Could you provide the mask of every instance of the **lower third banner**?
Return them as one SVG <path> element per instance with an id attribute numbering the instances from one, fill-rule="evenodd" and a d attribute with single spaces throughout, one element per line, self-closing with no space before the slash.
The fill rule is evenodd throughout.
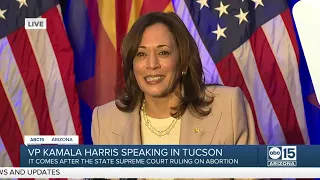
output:
<path id="1" fill-rule="evenodd" d="M 228 145 L 161 145 L 33 145 L 29 146 L 21 145 L 20 167 L 25 167 L 320 167 L 320 146 L 300 145 L 302 146 L 274 146 L 252 145 L 238 145 L 234 146 Z"/>

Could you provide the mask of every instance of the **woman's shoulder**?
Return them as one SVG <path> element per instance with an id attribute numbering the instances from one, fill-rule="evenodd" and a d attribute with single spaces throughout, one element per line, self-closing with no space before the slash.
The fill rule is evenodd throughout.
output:
<path id="1" fill-rule="evenodd" d="M 116 103 L 115 101 L 111 101 L 109 102 L 99 106 L 95 107 L 95 109 L 99 109 L 100 112 L 100 110 L 105 112 L 106 111 L 110 111 L 108 112 L 117 110 Z"/>
<path id="2" fill-rule="evenodd" d="M 128 117 L 128 113 L 125 113 L 119 110 L 116 105 L 116 101 L 112 101 L 105 104 L 95 107 L 92 114 L 92 122 L 91 127 L 92 139 L 95 145 L 96 144 L 108 144 L 108 139 L 105 134 L 106 132 L 110 132 L 114 129 L 115 125 Z"/>
<path id="3" fill-rule="evenodd" d="M 243 94 L 242 90 L 238 87 L 234 87 L 219 85 L 210 85 L 206 86 L 206 91 L 205 89 L 206 95 L 212 96 L 216 99 L 221 100 L 219 99 L 224 100 L 231 98 L 229 97 L 234 98 L 240 96 L 240 98 L 243 98 Z"/>
<path id="4" fill-rule="evenodd" d="M 125 113 L 119 110 L 116 104 L 116 100 L 114 100 L 99 106 L 95 107 L 92 113 L 97 115 L 97 117 L 109 117 L 113 116 L 116 117 L 123 116 L 127 113 Z"/>
<path id="5" fill-rule="evenodd" d="M 206 92 L 206 98 L 213 98 L 213 100 L 211 106 L 212 111 L 220 111 L 225 113 L 223 114 L 230 114 L 232 110 L 239 109 L 239 110 L 245 106 L 246 99 L 242 91 L 239 87 L 235 87 L 216 85 L 211 85 L 206 87 L 205 94 Z"/>
<path id="6" fill-rule="evenodd" d="M 253 115 L 249 104 L 245 96 L 242 91 L 240 87 L 216 86 L 208 86 L 207 91 L 214 95 L 212 110 L 212 115 L 217 115 L 210 119 L 215 122 L 215 119 L 219 119 L 219 127 L 216 133 L 220 135 L 220 141 L 223 141 L 227 144 L 258 144 L 258 143 L 255 131 L 255 124 Z M 228 133 L 232 135 L 233 136 L 227 136 Z"/>

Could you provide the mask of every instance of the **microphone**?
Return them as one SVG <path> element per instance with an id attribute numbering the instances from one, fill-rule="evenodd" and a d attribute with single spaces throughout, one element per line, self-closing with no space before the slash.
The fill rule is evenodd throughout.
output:
<path id="1" fill-rule="evenodd" d="M 295 22 L 305 56 L 311 77 L 317 98 L 318 102 L 320 102 L 320 69 L 319 71 L 320 63 L 320 22 L 319 18 L 320 8 L 320 0 L 301 0 L 295 4 L 292 11 Z"/>

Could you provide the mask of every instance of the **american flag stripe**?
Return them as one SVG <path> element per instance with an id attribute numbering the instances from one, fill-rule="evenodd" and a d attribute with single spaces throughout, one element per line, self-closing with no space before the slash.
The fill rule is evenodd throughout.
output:
<path id="1" fill-rule="evenodd" d="M 21 74 L 19 64 L 17 62 L 21 61 L 23 56 L 19 56 L 20 54 L 15 53 L 20 46 L 25 44 L 20 43 L 19 46 L 16 38 L 20 38 L 24 41 L 23 32 L 22 30 L 14 35 L 4 39 L 2 42 L 4 55 L 0 62 L 0 70 L 2 73 L 1 81 L 5 92 L 9 99 L 9 103 L 13 109 L 13 112 L 17 121 L 17 124 L 20 130 L 22 135 L 32 134 L 35 133 L 39 133 L 35 112 L 30 99 L 28 92 L 28 90 L 34 90 L 32 89 L 27 89 L 26 85 L 28 85 L 31 83 L 25 84 L 24 79 Z M 11 45 L 11 37 L 15 43 Z M 24 63 L 24 66 L 29 64 Z M 26 52 L 30 53 L 27 49 Z M 24 70 L 25 66 L 21 69 Z M 26 76 L 26 79 L 30 78 Z M 7 78 L 9 77 L 15 77 L 13 78 Z M 26 75 L 26 73 L 23 74 Z"/>
<path id="2" fill-rule="evenodd" d="M 15 116 L 12 110 L 8 99 L 7 98 L 1 82 L 1 77 L 0 80 L 0 101 L 1 103 L 0 108 L 4 111 L 0 111 L 0 166 L 2 167 L 6 167 L 19 166 L 20 164 L 20 150 L 16 148 L 20 148 L 19 144 L 24 142 L 23 141 Z M 2 47 L 2 43 L 0 39 L 0 54 Z M 0 57 L 0 62 L 1 60 L 1 55 Z"/>
<path id="3" fill-rule="evenodd" d="M 3 110 L 5 110 L 4 113 L 0 113 L 0 118 L 6 118 L 6 124 L 5 126 L 3 121 L 0 122 L 0 139 L 1 137 L 0 147 L 4 147 L 1 151 L 1 157 L 3 157 L 2 161 L 0 161 L 0 166 L 3 167 L 11 167 L 13 166 L 18 167 L 20 164 L 20 151 L 16 149 L 23 143 L 23 140 L 21 135 L 16 121 L 8 100 L 9 99 L 4 99 L 2 95 L 5 95 L 2 85 L 0 83 L 0 92 L 1 98 L 0 96 L 1 104 L 3 105 L 7 105 L 8 108 Z M 14 139 L 14 141 L 11 140 Z"/>
<path id="4" fill-rule="evenodd" d="M 68 120 L 67 122 L 71 122 L 69 120 L 71 117 L 70 111 L 66 103 L 66 99 L 60 73 L 57 65 L 56 58 L 53 51 L 52 47 L 47 44 L 50 40 L 46 31 L 31 30 L 27 30 L 27 32 L 32 48 L 35 53 L 35 60 L 37 61 L 42 78 L 44 82 L 44 86 L 46 98 L 48 102 L 48 107 L 50 115 L 51 124 L 53 125 L 54 134 L 60 135 L 66 132 L 61 132 L 62 128 L 59 127 L 63 124 L 59 123 L 65 123 L 60 121 L 60 113 L 65 114 Z M 63 107 L 60 110 L 59 106 Z M 72 131 L 68 133 L 75 133 Z M 42 57 L 45 55 L 47 58 Z"/>
<path id="5" fill-rule="evenodd" d="M 23 106 L 30 109 L 35 111 L 36 117 L 30 118 L 37 127 L 38 131 L 28 133 L 24 133 L 27 135 L 31 135 L 35 133 L 39 133 L 45 135 L 53 133 L 52 125 L 50 121 L 49 112 L 47 105 L 47 99 L 45 98 L 45 94 L 44 83 L 42 79 L 34 53 L 31 47 L 30 42 L 24 29 L 20 29 L 13 33 L 8 36 L 8 40 L 12 50 L 17 66 L 20 70 L 24 82 L 29 96 L 32 101 L 32 105 L 31 103 L 25 104 L 23 102 Z M 29 56 L 26 59 L 26 54 Z"/>
<path id="6" fill-rule="evenodd" d="M 6 147 L 5 147 L 1 137 L 0 135 L 0 165 L 3 167 L 12 167 L 12 164 L 9 156 L 7 152 Z"/>
<path id="7" fill-rule="evenodd" d="M 299 76 L 298 63 L 294 49 L 289 35 L 286 27 L 284 23 L 281 15 L 277 16 L 262 26 L 262 28 L 265 34 L 272 51 L 274 55 L 280 70 L 285 83 L 288 90 L 295 114 L 299 128 L 300 129 L 306 130 L 306 122 L 303 103 Z M 302 131 L 303 132 L 302 136 L 305 144 L 309 144 L 308 139 L 309 139 L 307 131 Z"/>
<path id="8" fill-rule="evenodd" d="M 259 130 L 258 124 L 259 125 L 256 112 L 256 109 L 254 105 L 253 100 L 251 96 L 248 88 L 246 84 L 242 73 L 233 54 L 229 54 L 227 57 L 222 60 L 225 63 L 218 63 L 217 66 L 219 73 L 222 78 L 223 84 L 229 86 L 237 86 L 241 88 L 243 92 L 246 97 L 249 104 L 254 118 L 256 131 L 257 132 L 257 136 L 260 144 L 264 144 L 265 142 L 263 136 Z M 232 69 L 232 71 L 231 71 L 227 69 Z"/>
<path id="9" fill-rule="evenodd" d="M 52 99 L 48 102 L 52 102 L 50 111 L 57 115 L 51 120 L 54 121 L 56 135 L 73 134 L 78 134 L 80 135 L 79 139 L 82 140 L 81 133 L 81 127 L 79 113 L 79 108 L 76 90 L 73 84 L 75 80 L 73 72 L 69 72 L 73 69 L 73 57 L 71 47 L 65 33 L 59 33 L 65 31 L 58 9 L 55 7 L 46 12 L 42 17 L 47 18 L 47 31 L 42 31 L 38 33 L 40 37 L 42 33 L 44 38 L 38 39 L 38 42 L 33 42 L 39 46 L 34 49 L 36 51 L 43 49 L 43 53 L 48 56 L 52 55 L 51 58 L 46 59 L 42 58 L 46 62 L 41 62 L 44 71 L 42 72 L 47 74 L 43 77 L 49 86 L 45 88 L 48 93 L 47 97 Z M 41 42 L 47 48 L 41 48 Z M 60 128 L 64 126 L 69 127 L 65 129 Z"/>
<path id="10" fill-rule="evenodd" d="M 285 135 L 288 144 L 292 144 L 296 143 L 300 144 L 304 144 L 304 142 L 300 132 L 301 132 L 298 126 L 296 114 L 293 108 L 292 101 L 285 82 L 278 64 L 276 59 L 269 44 L 265 34 L 262 28 L 260 28 L 251 36 L 250 41 L 254 55 L 256 59 L 259 72 L 265 88 L 271 101 Z M 273 77 L 270 77 L 270 74 L 273 74 Z M 290 119 L 290 121 L 287 120 Z"/>
<path id="11" fill-rule="evenodd" d="M 271 103 L 267 93 L 264 87 L 258 71 L 255 58 L 252 51 L 251 45 L 249 41 L 247 41 L 237 49 L 233 53 L 240 70 L 244 77 L 244 80 L 247 87 L 254 106 L 258 121 L 257 122 L 258 129 L 261 133 L 264 140 L 264 142 L 268 142 L 270 144 L 284 144 L 286 141 L 282 130 L 277 117 Z M 269 137 L 271 136 L 270 132 L 278 138 Z"/>
<path id="12" fill-rule="evenodd" d="M 290 38 L 290 40 L 294 49 L 294 50 L 296 57 L 298 65 L 299 67 L 300 60 L 298 43 L 296 38 L 297 38 L 294 31 L 294 27 L 290 10 L 289 8 L 282 13 L 280 14 L 282 18 L 284 25 L 285 23 L 286 31 L 287 31 Z"/>
<path id="13" fill-rule="evenodd" d="M 0 104 L 2 111 L 0 111 L 0 136 L 2 139 L 3 144 L 6 149 L 6 153 L 5 151 L 4 154 L 8 154 L 10 158 L 11 164 L 17 168 L 20 164 L 20 144 L 23 144 L 23 140 L 20 129 L 11 105 L 8 98 L 7 93 L 6 93 L 4 88 L 3 83 L 4 80 L 8 81 L 8 77 L 4 77 L 2 73 L 1 72 L 0 81 L 1 79 L 0 88 L 0 100 L 1 104 Z M 5 46 L 9 46 L 7 38 L 4 38 L 0 40 L 0 54 L 6 53 L 12 60 L 13 55 L 10 49 L 9 49 L 5 51 L 4 52 Z M 0 56 L 0 61 L 4 60 L 3 56 Z M 1 167 L 5 167 L 4 165 L 0 164 Z M 2 162 L 6 164 L 8 163 Z"/>
<path id="14" fill-rule="evenodd" d="M 61 7 L 62 6 L 58 5 L 57 4 L 56 9 L 58 12 L 59 17 L 60 15 L 60 19 L 63 20 L 63 17 Z M 64 24 L 62 20 L 62 23 L 62 24 L 65 29 L 65 24 Z M 69 42 L 69 41 L 68 40 L 68 42 Z"/>

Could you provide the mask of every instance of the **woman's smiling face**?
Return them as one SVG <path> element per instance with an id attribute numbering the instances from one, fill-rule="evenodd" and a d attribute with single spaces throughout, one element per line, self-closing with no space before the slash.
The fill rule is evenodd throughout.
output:
<path id="1" fill-rule="evenodd" d="M 174 38 L 172 34 L 164 24 L 158 23 L 148 27 L 144 32 L 135 58 L 133 62 L 133 69 L 135 77 L 141 90 L 144 92 L 145 96 L 158 97 L 162 97 L 167 95 L 173 86 L 176 81 L 176 68 L 178 61 L 179 55 L 177 46 Z"/>

